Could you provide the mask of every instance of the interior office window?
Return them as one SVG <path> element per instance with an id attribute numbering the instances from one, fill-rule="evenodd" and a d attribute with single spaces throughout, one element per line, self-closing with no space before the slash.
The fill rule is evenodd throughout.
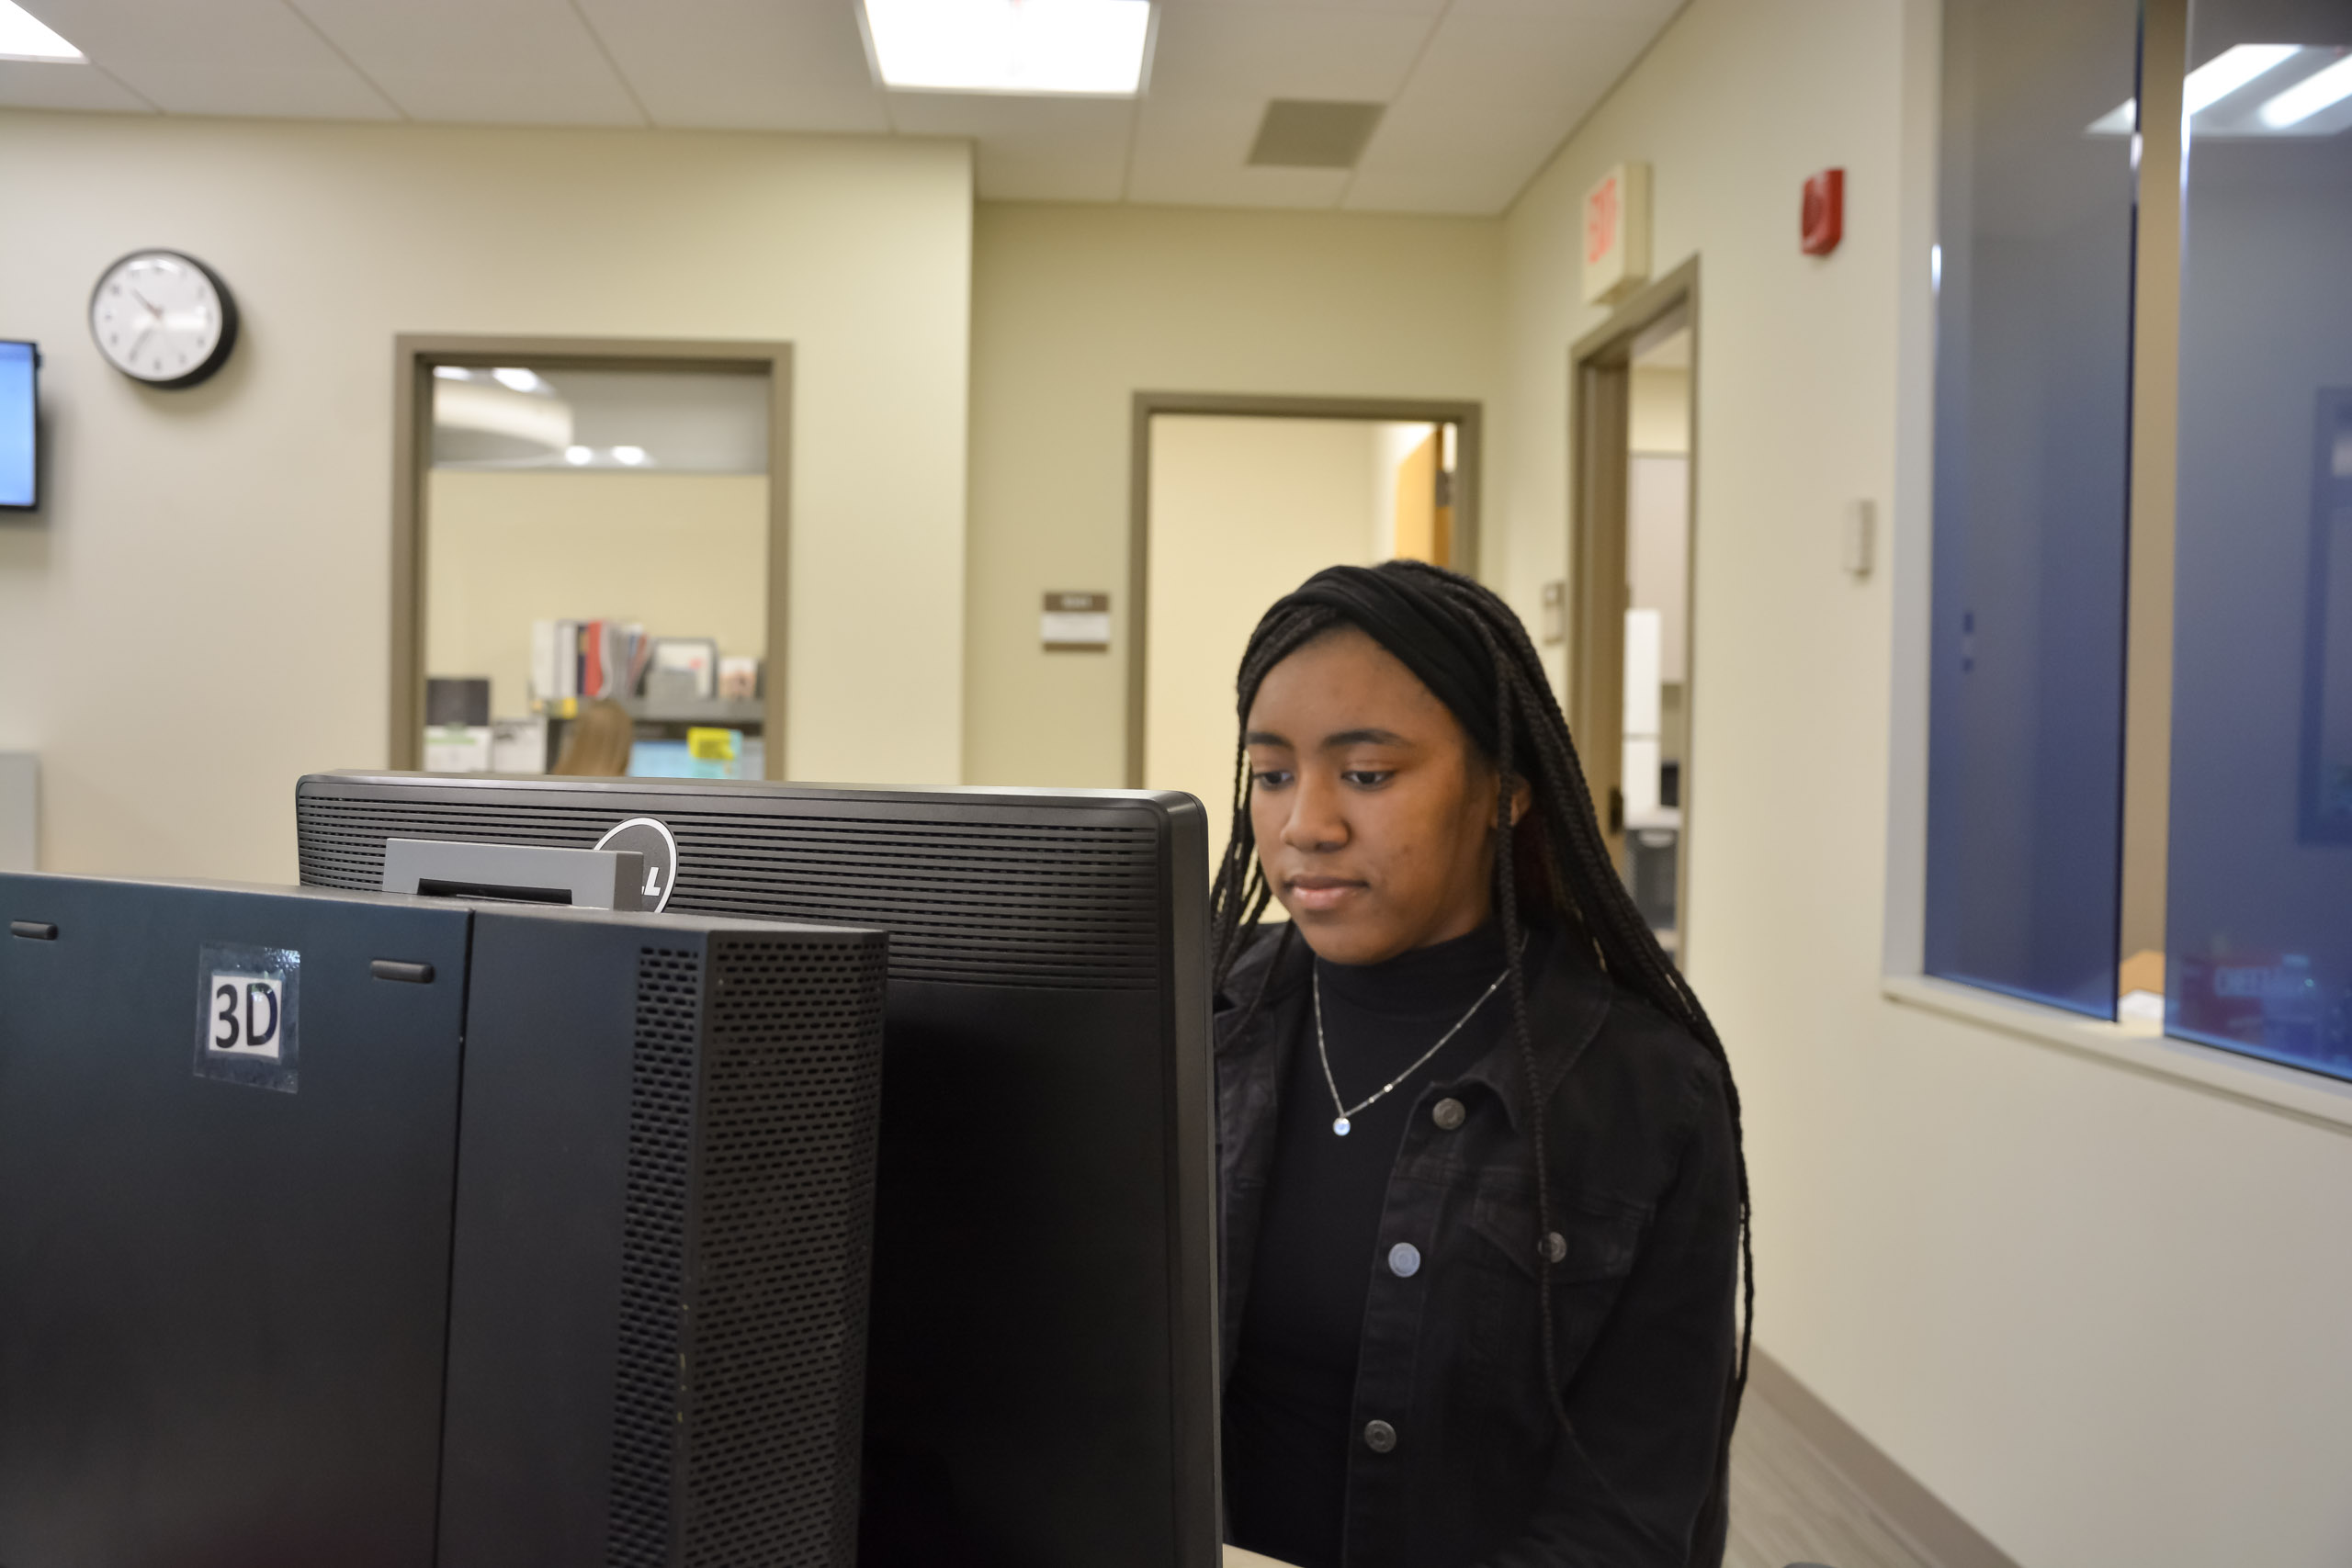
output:
<path id="1" fill-rule="evenodd" d="M 1938 252 L 1938 314 L 1926 969 L 1930 973 L 2112 1017 L 2117 976 L 2134 172 L 2129 108 L 2119 125 L 2110 111 L 2135 97 L 2137 0 L 1947 0 Z"/>
<path id="2" fill-rule="evenodd" d="M 424 764 L 429 771 L 543 773 L 558 763 L 593 704 L 607 699 L 626 709 L 629 733 L 598 748 L 597 768 L 638 774 L 762 778 L 765 768 L 763 680 L 768 653 L 770 513 L 768 377 L 749 370 L 616 368 L 556 362 L 514 366 L 439 366 L 434 370 L 432 460 L 424 483 L 425 645 L 428 672 Z"/>
<path id="3" fill-rule="evenodd" d="M 2191 9 L 2188 146 L 2184 231 L 2172 790 L 2167 886 L 2168 1032 L 2352 1077 L 2352 9 L 2338 0 L 2199 0 Z"/>

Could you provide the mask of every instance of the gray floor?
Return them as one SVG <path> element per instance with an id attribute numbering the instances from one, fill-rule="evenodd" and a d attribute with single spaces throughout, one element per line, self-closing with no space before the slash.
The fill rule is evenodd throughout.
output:
<path id="1" fill-rule="evenodd" d="M 1829 1568 L 1939 1568 L 1914 1550 L 1872 1509 L 1862 1495 L 1751 1387 L 1734 1438 L 1729 1538 L 1724 1568 L 1784 1568 L 1792 1563 L 1818 1563 Z"/>

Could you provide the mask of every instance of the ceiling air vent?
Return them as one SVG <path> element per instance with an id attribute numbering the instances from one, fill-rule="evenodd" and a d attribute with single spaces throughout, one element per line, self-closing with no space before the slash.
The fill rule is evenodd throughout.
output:
<path id="1" fill-rule="evenodd" d="M 1291 100 L 1270 100 L 1248 160 L 1250 165 L 1320 169 L 1353 168 L 1384 112 L 1384 106 L 1374 103 Z"/>

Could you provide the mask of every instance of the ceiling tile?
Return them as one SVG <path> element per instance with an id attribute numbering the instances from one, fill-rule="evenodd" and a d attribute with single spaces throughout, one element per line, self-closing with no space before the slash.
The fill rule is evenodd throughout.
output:
<path id="1" fill-rule="evenodd" d="M 1375 132 L 1340 205 L 1351 209 L 1405 210 L 1492 215 L 1503 210 L 1572 130 L 1620 78 L 1674 13 L 1674 0 L 1459 0 L 1438 27 L 1412 78 Z"/>
<path id="2" fill-rule="evenodd" d="M 561 0 L 288 0 L 405 113 L 417 119 L 473 123 L 643 124 L 644 117 L 577 11 Z"/>
<path id="3" fill-rule="evenodd" d="M 1093 97 L 1025 97 L 1001 95 L 895 93 L 888 96 L 892 121 L 904 133 L 972 137 L 976 142 L 975 194 L 981 199 L 1117 201 L 1124 188 L 1135 107 L 1133 99 Z"/>
<path id="4" fill-rule="evenodd" d="M 1174 100 L 1155 96 L 1140 103 L 1126 195 L 1130 200 L 1162 204 L 1325 209 L 1335 205 L 1348 180 L 1344 170 L 1251 167 L 1245 163 L 1262 112 L 1262 105 L 1252 101 Z"/>
<path id="5" fill-rule="evenodd" d="M 153 111 L 151 106 L 92 64 L 77 62 L 0 61 L 0 106 L 8 107 L 141 113 Z"/>
<path id="6" fill-rule="evenodd" d="M 1431 26 L 1427 16 L 1372 10 L 1229 5 L 1171 7 L 1162 14 L 1154 45 L 1148 90 L 1149 96 L 1262 101 L 1272 97 L 1387 101 L 1403 87 Z"/>
<path id="7" fill-rule="evenodd" d="M 36 0 L 40 17 L 102 66 L 162 110 L 175 113 L 380 119 L 397 118 L 392 106 L 282 0 Z"/>
<path id="8" fill-rule="evenodd" d="M 878 133 L 890 130 L 882 92 L 874 82 L 850 0 L 578 0 L 580 9 L 656 124 L 662 126 Z"/>
<path id="9" fill-rule="evenodd" d="M 143 62 L 112 66 L 118 75 L 166 112 L 178 114 L 369 120 L 391 120 L 400 118 L 397 108 L 363 77 L 339 62 L 314 70 L 251 69 L 214 66 L 189 67 Z"/>

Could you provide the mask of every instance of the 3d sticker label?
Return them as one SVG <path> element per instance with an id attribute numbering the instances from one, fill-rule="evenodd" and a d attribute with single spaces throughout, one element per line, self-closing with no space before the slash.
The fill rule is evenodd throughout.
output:
<path id="1" fill-rule="evenodd" d="M 200 994 L 194 1066 L 197 1077 L 291 1093 L 298 1090 L 300 953 L 290 950 L 209 943 L 200 950 L 198 966 Z"/>

